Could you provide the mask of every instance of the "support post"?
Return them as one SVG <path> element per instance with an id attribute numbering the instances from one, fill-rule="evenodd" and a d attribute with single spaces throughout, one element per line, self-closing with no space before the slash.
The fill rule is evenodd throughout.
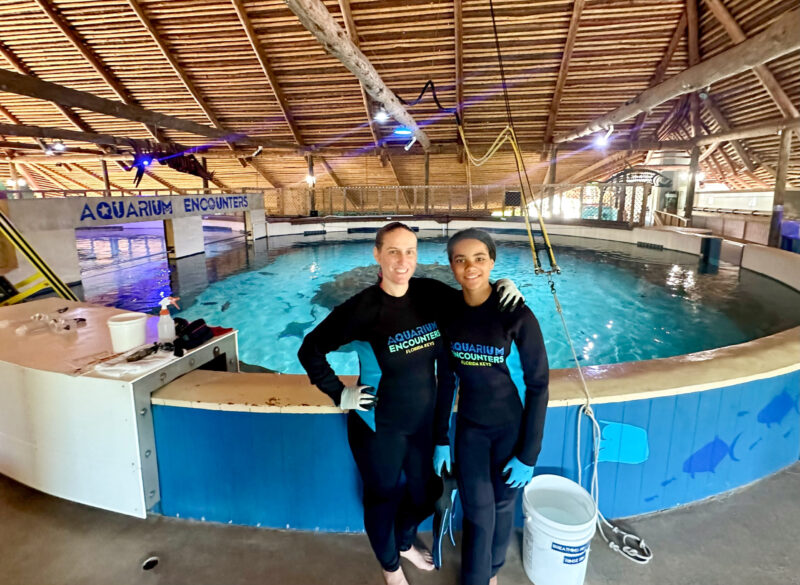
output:
<path id="1" fill-rule="evenodd" d="M 781 132 L 780 146 L 773 200 L 773 205 L 771 221 L 768 241 L 768 245 L 772 247 L 779 247 L 781 238 L 781 225 L 783 210 L 786 188 L 786 183 L 791 145 L 791 133 L 787 128 Z"/>
<path id="2" fill-rule="evenodd" d="M 104 190 L 105 188 L 104 196 L 109 197 L 111 196 L 110 190 L 111 188 L 109 176 L 108 172 L 107 163 L 105 160 L 101 160 L 101 165 L 104 184 Z"/>
<path id="3" fill-rule="evenodd" d="M 692 211 L 693 211 L 696 180 L 696 176 L 698 168 L 699 155 L 700 151 L 699 147 L 695 147 L 691 149 L 690 164 L 688 182 L 686 192 L 684 211 L 684 217 L 687 221 L 687 225 L 691 225 Z"/>

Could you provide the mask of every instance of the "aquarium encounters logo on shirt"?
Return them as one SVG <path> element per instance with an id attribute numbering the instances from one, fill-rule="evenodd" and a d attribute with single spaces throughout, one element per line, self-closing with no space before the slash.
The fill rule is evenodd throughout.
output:
<path id="1" fill-rule="evenodd" d="M 505 351 L 503 347 L 494 346 L 461 342 L 451 342 L 451 352 L 453 356 L 460 360 L 462 365 L 471 366 L 491 366 L 499 363 L 503 363 L 505 359 Z"/>
<path id="2" fill-rule="evenodd" d="M 433 322 L 389 336 L 388 347 L 391 354 L 400 351 L 404 349 L 407 354 L 421 349 L 433 346 L 437 338 L 441 337 L 441 334 L 436 323 Z"/>

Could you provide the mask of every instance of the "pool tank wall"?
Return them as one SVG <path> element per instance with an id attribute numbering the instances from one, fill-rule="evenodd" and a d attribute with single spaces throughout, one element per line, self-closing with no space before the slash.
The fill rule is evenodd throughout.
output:
<path id="1" fill-rule="evenodd" d="M 737 346 L 660 360 L 583 368 L 591 390 L 597 391 L 594 409 L 602 428 L 600 459 L 600 509 L 607 517 L 616 518 L 671 508 L 748 484 L 797 461 L 800 454 L 800 328 Z M 243 403 L 206 406 L 173 403 L 155 398 L 153 407 L 161 488 L 160 513 L 171 516 L 221 522 L 306 530 L 363 531 L 360 483 L 346 440 L 345 415 L 322 400 L 299 414 L 283 408 Z M 573 370 L 554 371 L 542 453 L 536 467 L 538 473 L 558 473 L 577 480 L 576 427 L 582 397 Z M 765 273 L 800 290 L 800 259 L 790 253 L 744 246 L 742 266 Z M 642 241 L 700 254 L 700 238 L 667 232 L 605 230 L 594 228 L 567 229 L 572 236 L 588 230 L 592 236 Z M 581 428 L 584 485 L 588 486 L 590 454 L 588 421 Z M 450 232 L 475 222 L 450 222 Z M 312 231 L 314 224 L 279 228 Z M 291 377 L 271 375 L 272 383 Z"/>

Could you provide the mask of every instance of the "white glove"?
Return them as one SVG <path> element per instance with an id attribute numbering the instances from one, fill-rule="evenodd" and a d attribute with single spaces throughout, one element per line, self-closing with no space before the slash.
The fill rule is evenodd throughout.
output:
<path id="1" fill-rule="evenodd" d="M 497 291 L 500 296 L 499 303 L 499 307 L 501 311 L 509 310 L 510 311 L 521 305 L 525 302 L 525 298 L 511 279 L 503 278 L 495 282 Z"/>
<path id="2" fill-rule="evenodd" d="M 377 401 L 374 388 L 370 386 L 362 385 L 350 386 L 344 388 L 341 395 L 339 407 L 344 410 L 353 410 L 368 411 L 373 409 Z"/>

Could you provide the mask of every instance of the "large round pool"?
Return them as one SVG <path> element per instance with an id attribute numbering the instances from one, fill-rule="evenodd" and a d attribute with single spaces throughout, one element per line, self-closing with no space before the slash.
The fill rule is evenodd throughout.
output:
<path id="1" fill-rule="evenodd" d="M 697 256 L 662 250 L 652 250 L 627 244 L 555 236 L 553 241 L 561 274 L 552 277 L 581 366 L 668 357 L 731 345 L 768 335 L 800 324 L 800 293 L 766 277 L 723 263 L 715 272 L 700 271 Z M 272 239 L 269 260 L 256 268 L 225 277 L 203 289 L 180 315 L 188 319 L 202 318 L 211 323 L 239 330 L 240 359 L 247 364 L 282 373 L 304 373 L 295 355 L 304 335 L 329 314 L 331 308 L 376 280 L 377 267 L 372 259 L 372 236 L 353 235 L 279 247 Z M 545 337 L 551 368 L 566 368 L 574 365 L 546 276 L 534 276 L 531 253 L 525 237 L 497 235 L 498 257 L 492 278 L 510 277 L 517 283 L 540 322 Z M 445 238 L 420 234 L 417 275 L 437 278 L 455 287 L 445 254 Z M 338 352 L 330 360 L 338 374 L 357 374 L 357 360 L 354 353 Z"/>

